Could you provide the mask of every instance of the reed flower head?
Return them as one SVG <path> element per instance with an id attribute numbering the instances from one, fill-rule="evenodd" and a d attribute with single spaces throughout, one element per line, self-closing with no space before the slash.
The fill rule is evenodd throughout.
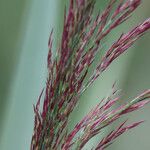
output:
<path id="1" fill-rule="evenodd" d="M 123 33 L 110 47 L 99 61 L 93 73 L 90 78 L 86 78 L 91 66 L 95 60 L 96 54 L 102 50 L 102 44 L 104 40 L 109 34 L 113 30 L 128 19 L 132 13 L 140 4 L 142 0 L 126 0 L 124 1 L 110 0 L 107 6 L 102 13 L 98 13 L 96 18 L 93 17 L 94 6 L 97 0 L 70 0 L 70 4 L 68 10 L 64 15 L 64 23 L 62 37 L 60 45 L 56 51 L 56 55 L 54 55 L 52 37 L 53 31 L 51 32 L 48 44 L 49 51 L 47 59 L 48 76 L 45 89 L 42 91 L 36 106 L 34 106 L 35 118 L 35 124 L 31 144 L 31 150 L 47 150 L 52 149 L 56 150 L 59 149 L 68 150 L 75 146 L 77 150 L 82 149 L 87 142 L 94 136 L 101 133 L 102 129 L 111 124 L 122 116 L 138 109 L 142 107 L 149 102 L 150 94 L 150 90 L 147 90 L 137 97 L 126 104 L 123 104 L 116 108 L 111 107 L 116 104 L 120 97 L 114 97 L 117 91 L 113 92 L 111 96 L 103 100 L 84 117 L 74 128 L 69 134 L 67 128 L 69 116 L 75 108 L 82 94 L 109 66 L 112 62 L 134 44 L 134 42 L 146 32 L 150 27 L 150 19 L 147 19 L 142 23 L 138 25 L 127 33 Z M 130 129 L 131 129 L 142 123 L 141 121 L 125 127 L 125 122 L 103 139 L 100 142 L 95 148 L 97 150 L 103 150 L 115 140 L 119 136 Z M 40 111 L 40 100 L 44 96 L 43 108 Z M 79 131 L 82 134 L 78 135 Z"/>

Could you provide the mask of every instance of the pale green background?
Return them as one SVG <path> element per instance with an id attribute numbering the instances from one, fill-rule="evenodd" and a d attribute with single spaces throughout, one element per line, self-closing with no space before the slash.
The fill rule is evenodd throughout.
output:
<path id="1" fill-rule="evenodd" d="M 63 12 L 64 5 L 66 1 L 56 0 L 9 0 L 0 0 L 0 150 L 25 150 L 29 149 L 31 137 L 33 129 L 33 110 L 32 106 L 36 101 L 39 94 L 46 81 L 46 69 L 47 43 L 50 30 L 54 27 L 56 44 L 58 40 L 62 26 Z M 96 104 L 100 99 L 109 94 L 112 85 L 115 80 L 117 83 L 118 87 L 123 89 L 124 99 L 130 96 L 134 96 L 142 90 L 150 87 L 150 68 L 149 70 L 150 62 L 150 33 L 147 33 L 144 37 L 137 42 L 136 45 L 111 65 L 111 66 L 83 96 L 81 102 L 72 117 L 74 117 L 69 127 L 72 128 L 76 122 L 86 114 L 90 108 Z M 146 120 L 146 123 L 122 136 L 117 140 L 115 144 L 108 148 L 110 150 L 150 150 L 150 106 L 146 106 L 144 109 L 128 116 L 129 120 L 136 121 L 142 119 Z M 122 30 L 126 30 L 141 21 L 150 16 L 150 12 L 149 8 L 150 4 L 150 0 L 143 0 L 143 3 L 127 24 L 123 25 L 114 32 L 111 35 L 107 40 L 108 44 L 118 37 L 118 35 Z M 101 137 L 97 137 L 84 149 L 89 149 L 89 145 L 94 145 Z M 97 7 L 103 8 L 104 0 L 99 0 Z"/>

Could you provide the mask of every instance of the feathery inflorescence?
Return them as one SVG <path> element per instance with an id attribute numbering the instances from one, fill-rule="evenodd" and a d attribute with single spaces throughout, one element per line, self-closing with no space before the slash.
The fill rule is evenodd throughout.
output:
<path id="1" fill-rule="evenodd" d="M 48 44 L 49 51 L 47 59 L 48 76 L 46 84 L 46 88 L 42 91 L 36 106 L 34 106 L 35 118 L 35 124 L 31 144 L 31 150 L 49 150 L 51 149 L 56 150 L 61 149 L 66 150 L 70 149 L 74 146 L 79 150 L 83 148 L 84 146 L 91 138 L 100 133 L 103 128 L 111 124 L 123 115 L 136 110 L 142 107 L 149 102 L 150 94 L 150 89 L 144 92 L 133 100 L 114 109 L 112 106 L 116 104 L 120 97 L 112 98 L 111 96 L 101 102 L 75 126 L 73 130 L 69 133 L 67 131 L 68 120 L 70 115 L 76 106 L 82 93 L 100 76 L 102 72 L 106 70 L 111 63 L 118 57 L 134 44 L 134 42 L 146 32 L 150 27 L 150 19 L 146 20 L 128 32 L 121 35 L 106 52 L 99 61 L 92 75 L 88 78 L 89 69 L 94 61 L 96 56 L 102 49 L 102 43 L 109 33 L 129 18 L 134 10 L 141 4 L 141 0 L 110 0 L 107 6 L 102 13 L 99 13 L 95 19 L 93 16 L 94 6 L 97 0 L 70 0 L 70 4 L 67 13 L 64 14 L 64 23 L 62 37 L 60 44 L 54 56 L 52 37 L 53 31 L 51 32 Z M 103 150 L 115 140 L 119 136 L 128 130 L 133 128 L 141 123 L 140 121 L 129 126 L 124 126 L 125 122 L 103 139 L 100 142 L 95 149 Z M 40 111 L 40 100 L 44 96 L 43 108 Z M 114 96 L 116 92 L 111 95 Z M 81 131 L 80 135 L 77 134 Z"/>

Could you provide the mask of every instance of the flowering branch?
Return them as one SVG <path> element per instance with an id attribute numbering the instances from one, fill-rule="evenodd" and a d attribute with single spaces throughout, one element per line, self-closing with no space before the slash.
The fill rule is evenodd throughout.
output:
<path id="1" fill-rule="evenodd" d="M 52 149 L 56 150 L 61 149 L 66 150 L 70 149 L 74 146 L 79 150 L 94 136 L 101 132 L 103 128 L 113 123 L 117 119 L 118 119 L 123 115 L 136 110 L 142 107 L 149 102 L 150 94 L 150 90 L 146 91 L 133 100 L 114 109 L 112 107 L 121 97 L 113 98 L 109 97 L 100 103 L 76 125 L 74 129 L 69 134 L 67 131 L 68 120 L 70 115 L 76 106 L 82 93 L 93 83 L 102 72 L 106 70 L 111 63 L 118 57 L 134 44 L 134 42 L 146 32 L 150 27 L 150 19 L 146 20 L 127 33 L 121 35 L 118 40 L 114 42 L 110 48 L 106 52 L 95 68 L 94 72 L 88 80 L 87 76 L 90 68 L 95 59 L 96 54 L 102 50 L 102 43 L 106 36 L 113 30 L 128 19 L 133 11 L 141 4 L 141 0 L 125 0 L 127 1 L 120 0 L 117 4 L 117 0 L 110 0 L 107 6 L 101 14 L 98 14 L 96 18 L 92 17 L 96 0 L 70 0 L 70 5 L 67 13 L 64 14 L 64 24 L 61 42 L 57 50 L 56 55 L 54 55 L 52 37 L 53 31 L 51 32 L 48 44 L 49 51 L 47 59 L 48 76 L 47 80 L 46 87 L 42 92 L 37 103 L 34 107 L 35 117 L 35 124 L 31 144 L 31 150 L 40 150 L 42 149 L 47 150 Z M 120 127 L 109 134 L 106 138 L 102 139 L 95 149 L 103 150 L 115 139 L 124 132 L 140 124 L 142 122 L 140 122 L 124 127 L 124 122 Z M 40 101 L 44 96 L 44 101 L 42 110 L 40 110 Z M 77 135 L 78 132 L 81 132 L 80 136 Z M 116 92 L 112 94 L 114 96 Z"/>
<path id="2" fill-rule="evenodd" d="M 139 109 L 145 105 L 150 102 L 150 101 L 146 99 L 150 98 L 150 90 L 148 90 L 146 91 L 128 103 L 124 104 L 123 104 L 117 108 L 113 109 L 112 108 L 113 105 L 117 104 L 117 102 L 120 98 L 121 97 L 117 97 L 113 99 L 110 97 L 106 98 L 108 99 L 102 101 L 88 114 L 79 122 L 68 136 L 66 140 L 64 146 L 63 144 L 63 149 L 69 149 L 72 145 L 77 143 L 77 146 L 79 150 L 83 148 L 83 147 L 90 139 L 96 135 L 101 132 L 102 129 L 111 124 L 118 119 L 123 115 Z M 80 133 L 83 133 L 78 137 L 76 137 L 76 141 L 73 141 L 73 140 L 79 131 L 85 131 Z M 102 103 L 104 101 L 106 102 L 101 106 L 101 102 Z M 112 94 L 114 95 L 116 92 Z M 137 126 L 139 123 L 137 124 L 136 122 Z M 104 139 L 106 140 L 105 142 L 108 140 Z M 135 128 L 135 123 L 134 126 Z M 101 145 L 104 146 L 106 145 Z"/>
<path id="3" fill-rule="evenodd" d="M 128 126 L 125 126 L 124 128 L 124 126 L 126 122 L 127 121 L 124 122 L 115 130 L 109 133 L 106 137 L 102 139 L 95 149 L 96 150 L 103 150 L 112 144 L 114 140 L 120 136 L 122 134 L 131 129 L 136 127 L 142 123 L 143 123 L 143 121 L 137 122 L 132 124 Z"/>

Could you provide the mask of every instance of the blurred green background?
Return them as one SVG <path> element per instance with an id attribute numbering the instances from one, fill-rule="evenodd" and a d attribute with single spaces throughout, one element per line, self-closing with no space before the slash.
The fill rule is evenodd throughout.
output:
<path id="1" fill-rule="evenodd" d="M 55 45 L 60 37 L 62 25 L 64 5 L 65 5 L 66 1 L 54 0 L 31 0 L 0 0 L 0 150 L 24 150 L 29 149 L 33 128 L 33 121 L 34 115 L 32 106 L 36 101 L 42 88 L 44 87 L 46 79 L 46 58 L 48 50 L 47 45 L 49 34 L 53 26 L 55 33 L 54 41 L 55 40 Z M 70 129 L 74 126 L 76 122 L 80 120 L 100 99 L 106 96 L 110 93 L 112 84 L 117 80 L 117 87 L 123 89 L 123 100 L 134 96 L 145 89 L 150 88 L 150 41 L 150 31 L 141 39 L 137 41 L 134 47 L 130 48 L 128 52 L 123 55 L 112 64 L 109 68 L 94 84 L 89 90 L 85 92 L 79 105 L 72 116 L 73 120 L 70 124 Z M 111 150 L 150 150 L 150 106 L 146 106 L 145 108 L 128 116 L 129 120 L 136 121 L 143 119 L 147 121 L 144 124 L 122 136 L 108 149 Z M 116 39 L 121 32 L 131 28 L 139 22 L 150 16 L 150 0 L 143 0 L 142 5 L 135 12 L 128 22 L 128 23 L 122 25 L 110 35 L 107 41 L 109 43 Z M 95 137 L 84 149 L 88 149 L 98 141 L 99 141 L 100 137 Z M 102 10 L 105 5 L 106 1 L 98 0 L 98 7 Z M 104 134 L 108 132 L 105 130 Z"/>

